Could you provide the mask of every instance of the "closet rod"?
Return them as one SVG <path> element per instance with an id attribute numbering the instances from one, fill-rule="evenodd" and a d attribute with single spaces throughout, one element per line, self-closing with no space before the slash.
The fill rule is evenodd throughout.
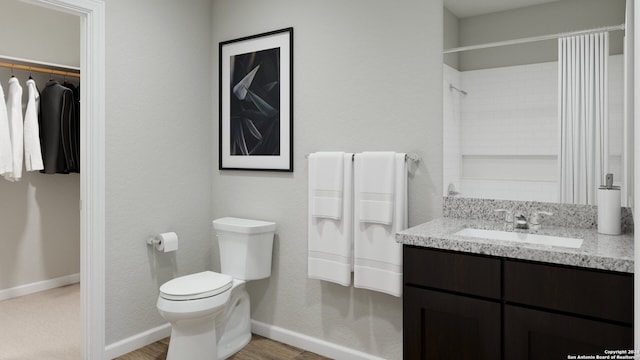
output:
<path id="1" fill-rule="evenodd" d="M 32 66 L 0 62 L 0 67 L 9 68 L 13 70 L 22 70 L 43 73 L 69 77 L 80 78 L 80 74 L 78 73 L 58 70 L 52 69 L 48 69 L 36 66 Z"/>
<path id="2" fill-rule="evenodd" d="M 607 32 L 621 30 L 625 30 L 625 24 L 620 24 L 622 25 L 611 26 L 578 31 L 553 34 L 517 39 L 474 45 L 452 48 L 443 50 L 443 54 L 453 53 L 465 51 L 512 45 L 556 39 L 558 38 L 571 36 L 582 35 L 606 31 Z"/>

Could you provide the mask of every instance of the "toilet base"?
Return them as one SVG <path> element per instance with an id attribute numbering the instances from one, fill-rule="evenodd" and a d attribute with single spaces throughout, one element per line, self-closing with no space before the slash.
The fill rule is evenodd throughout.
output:
<path id="1" fill-rule="evenodd" d="M 181 320 L 172 324 L 172 328 L 169 346 L 166 360 L 218 360 L 217 353 L 217 346 L 216 342 L 211 340 L 216 338 L 216 329 L 214 321 L 215 316 L 211 315 L 204 318 Z"/>
<path id="2" fill-rule="evenodd" d="M 172 329 L 166 360 L 186 360 L 190 359 L 205 360 L 224 360 L 235 354 L 247 345 L 251 339 L 251 333 L 236 334 L 232 339 L 225 339 L 226 341 L 222 343 L 211 341 L 211 339 L 216 339 L 216 327 L 210 324 L 214 321 L 212 316 L 211 320 L 203 319 L 202 324 L 194 324 L 195 320 L 188 323 L 180 324 L 188 326 L 189 331 L 184 331 L 175 325 Z"/>
<path id="3" fill-rule="evenodd" d="M 222 360 L 226 359 L 235 354 L 243 348 L 250 342 L 251 338 L 251 334 L 249 333 L 236 338 L 233 342 L 224 344 L 218 344 L 218 360 Z"/>
<path id="4" fill-rule="evenodd" d="M 196 300 L 182 301 L 173 301 L 158 297 L 158 310 L 163 317 L 170 322 L 172 327 L 167 360 L 220 360 L 225 359 L 236 353 L 249 343 L 251 339 L 250 308 L 250 299 L 245 287 L 245 281 L 234 279 L 230 290 L 218 296 Z"/>
<path id="5" fill-rule="evenodd" d="M 229 301 L 225 307 L 224 314 L 217 318 L 216 332 L 217 330 L 218 359 L 223 360 L 236 353 L 250 342 L 251 338 L 250 309 L 250 299 L 245 287 L 245 281 L 234 279 L 234 281 Z"/>

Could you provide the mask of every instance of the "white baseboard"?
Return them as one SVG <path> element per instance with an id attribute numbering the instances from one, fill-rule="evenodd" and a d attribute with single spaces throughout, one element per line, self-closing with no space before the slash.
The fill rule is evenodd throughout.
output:
<path id="1" fill-rule="evenodd" d="M 275 326 L 252 320 L 252 332 L 258 335 L 287 344 L 334 359 L 363 360 L 385 360 L 379 357 L 339 345 L 306 335 Z"/>
<path id="2" fill-rule="evenodd" d="M 333 359 L 364 360 L 385 360 L 379 357 L 316 338 L 289 330 L 257 321 L 252 319 L 251 324 L 251 331 L 258 335 L 325 356 Z M 109 345 L 105 349 L 105 359 L 113 359 L 138 349 L 171 335 L 171 327 L 169 323 L 162 325 Z"/>
<path id="3" fill-rule="evenodd" d="M 11 288 L 0 290 L 0 301 L 12 298 L 31 294 L 39 292 L 80 282 L 80 274 L 78 273 L 52 279 L 40 281 Z"/>
<path id="4" fill-rule="evenodd" d="M 105 359 L 113 359 L 138 349 L 162 339 L 171 335 L 171 327 L 169 323 L 166 324 L 159 326 L 109 345 L 105 347 Z"/>

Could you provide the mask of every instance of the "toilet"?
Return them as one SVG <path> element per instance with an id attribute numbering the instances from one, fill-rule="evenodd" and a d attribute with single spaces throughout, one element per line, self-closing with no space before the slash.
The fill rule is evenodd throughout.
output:
<path id="1" fill-rule="evenodd" d="M 158 313 L 171 324 L 172 328 L 167 360 L 212 360 L 225 359 L 242 349 L 251 340 L 250 311 L 250 302 L 244 281 L 268 278 L 271 274 L 272 246 L 276 223 L 263 221 L 226 217 L 212 221 L 218 238 L 222 273 L 205 271 L 176 278 L 161 285 L 157 303 Z"/>

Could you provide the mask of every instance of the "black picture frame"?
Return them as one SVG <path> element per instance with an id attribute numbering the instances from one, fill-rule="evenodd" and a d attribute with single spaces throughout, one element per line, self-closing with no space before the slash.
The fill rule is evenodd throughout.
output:
<path id="1" fill-rule="evenodd" d="M 293 28 L 291 27 L 218 43 L 219 45 L 219 170 L 244 170 L 293 172 Z"/>

